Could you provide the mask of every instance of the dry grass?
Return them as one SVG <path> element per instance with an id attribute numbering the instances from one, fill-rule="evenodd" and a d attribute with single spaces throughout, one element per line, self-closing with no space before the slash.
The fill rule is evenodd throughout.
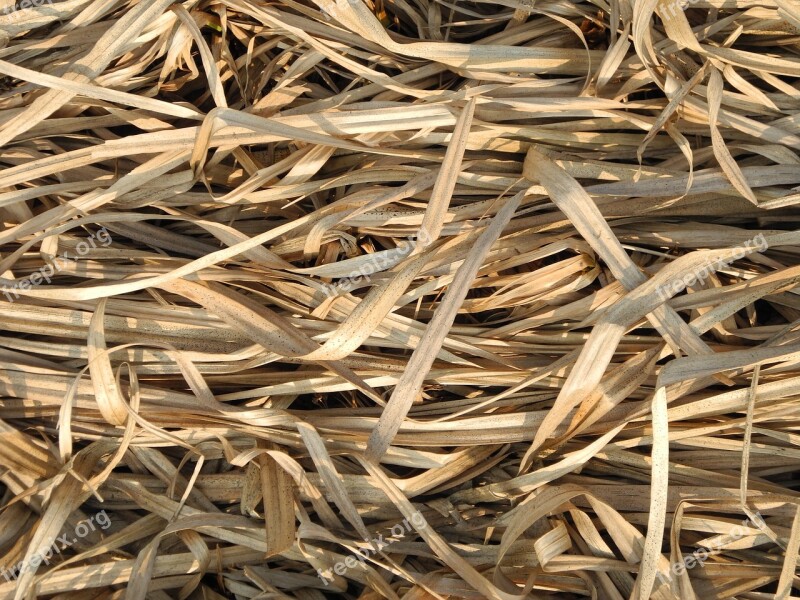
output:
<path id="1" fill-rule="evenodd" d="M 0 164 L 0 482 L 0 598 L 113 599 L 497 599 L 547 598 L 753 600 L 800 598 L 800 210 L 800 3 L 795 0 L 699 0 L 682 9 L 668 0 L 55 0 L 13 10 L 11 0 L 0 1 Z M 389 534 L 405 520 L 414 526 L 382 550 L 363 540 Z M 670 567 L 704 547 L 705 563 L 686 570 Z M 65 539 L 69 545 L 40 565 L 40 553 Z M 368 559 L 348 567 L 357 551 Z"/>

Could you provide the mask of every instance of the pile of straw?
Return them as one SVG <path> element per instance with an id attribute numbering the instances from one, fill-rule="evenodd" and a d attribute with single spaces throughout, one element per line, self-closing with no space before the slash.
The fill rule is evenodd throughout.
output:
<path id="1" fill-rule="evenodd" d="M 800 1 L 782 0 L 94 0 L 1 0 L 0 5 L 0 437 L 0 598 L 117 599 L 543 599 L 800 599 L 800 49 Z"/>

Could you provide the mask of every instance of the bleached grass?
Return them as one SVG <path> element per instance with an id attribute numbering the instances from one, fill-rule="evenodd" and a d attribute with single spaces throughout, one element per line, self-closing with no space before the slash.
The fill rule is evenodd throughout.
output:
<path id="1" fill-rule="evenodd" d="M 653 0 L 595 2 L 394 0 L 65 0 L 0 14 L 0 218 L 0 285 L 20 291 L 12 303 L 0 296 L 0 568 L 26 564 L 91 515 L 105 510 L 111 527 L 80 538 L 60 555 L 0 585 L 0 598 L 360 598 L 405 598 L 787 599 L 798 596 L 800 421 L 800 175 L 799 10 L 793 1 L 701 0 L 681 12 Z M 355 568 L 335 568 L 400 521 L 414 528 Z M 36 285 L 14 287 L 66 255 L 78 257 Z M 714 548 L 701 567 L 670 569 L 699 548 Z M 80 243 L 103 230 L 112 242 L 75 252 Z M 369 270 L 356 286 L 336 285 Z"/>

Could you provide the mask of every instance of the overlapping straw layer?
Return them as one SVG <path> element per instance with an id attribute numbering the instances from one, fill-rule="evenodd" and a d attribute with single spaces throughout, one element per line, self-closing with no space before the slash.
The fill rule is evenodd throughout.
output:
<path id="1" fill-rule="evenodd" d="M 477 0 L 28 0 L 0 5 L 0 220 L 0 598 L 116 599 L 544 599 L 800 599 L 800 297 L 800 4 L 795 0 Z"/>

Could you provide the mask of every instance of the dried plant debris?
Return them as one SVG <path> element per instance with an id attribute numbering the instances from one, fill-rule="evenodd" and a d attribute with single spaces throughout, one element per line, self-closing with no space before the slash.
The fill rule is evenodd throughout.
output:
<path id="1" fill-rule="evenodd" d="M 800 594 L 800 1 L 783 0 L 0 0 L 0 599 L 406 599 L 788 600 Z"/>

